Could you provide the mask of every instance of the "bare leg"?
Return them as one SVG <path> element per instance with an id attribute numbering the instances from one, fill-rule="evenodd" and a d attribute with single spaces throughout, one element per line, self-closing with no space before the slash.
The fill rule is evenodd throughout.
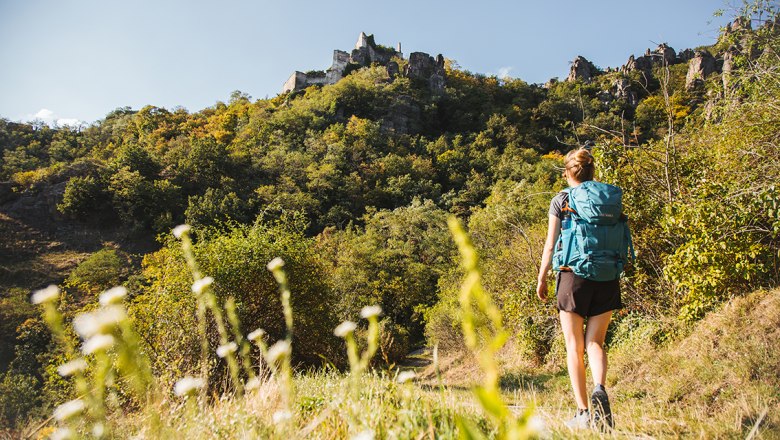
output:
<path id="1" fill-rule="evenodd" d="M 586 389 L 584 358 L 584 333 L 583 329 L 584 317 L 572 312 L 560 311 L 560 319 L 566 345 L 568 370 L 577 405 L 579 409 L 588 409 L 588 403 Z"/>
<path id="2" fill-rule="evenodd" d="M 605 385 L 607 366 L 607 356 L 604 348 L 604 343 L 608 326 L 611 320 L 612 310 L 599 315 L 590 317 L 589 316 L 585 332 L 585 344 L 594 384 L 600 384 Z"/>

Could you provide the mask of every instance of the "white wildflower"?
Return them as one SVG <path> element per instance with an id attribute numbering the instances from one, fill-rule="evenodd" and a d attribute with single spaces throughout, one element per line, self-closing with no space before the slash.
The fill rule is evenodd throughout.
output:
<path id="1" fill-rule="evenodd" d="M 528 421 L 528 426 L 531 432 L 538 433 L 543 433 L 546 429 L 546 425 L 544 421 L 540 416 L 536 415 L 532 415 Z"/>
<path id="2" fill-rule="evenodd" d="M 79 315 L 73 320 L 73 326 L 77 333 L 83 338 L 88 338 L 97 334 L 110 332 L 116 326 L 127 318 L 125 310 L 122 306 L 116 305 L 110 305 L 92 312 Z"/>
<path id="3" fill-rule="evenodd" d="M 100 438 L 103 436 L 104 432 L 104 425 L 101 423 L 97 423 L 93 426 L 92 433 L 95 438 Z"/>
<path id="4" fill-rule="evenodd" d="M 289 342 L 285 340 L 278 341 L 269 348 L 266 356 L 269 363 L 273 364 L 287 356 L 289 356 L 291 352 L 291 347 Z"/>
<path id="5" fill-rule="evenodd" d="M 104 306 L 121 303 L 123 299 L 127 296 L 127 289 L 122 286 L 118 286 L 107 290 L 100 295 L 99 299 L 99 303 Z"/>
<path id="6" fill-rule="evenodd" d="M 82 357 L 77 359 L 73 360 L 59 366 L 57 370 L 60 375 L 64 377 L 70 376 L 79 371 L 83 371 L 88 367 L 86 362 Z"/>
<path id="7" fill-rule="evenodd" d="M 50 285 L 43 289 L 34 292 L 31 298 L 31 302 L 34 304 L 41 304 L 50 302 L 55 300 L 59 298 L 60 290 L 56 285 Z"/>
<path id="8" fill-rule="evenodd" d="M 174 386 L 174 391 L 175 395 L 179 396 L 183 396 L 188 395 L 199 389 L 203 388 L 205 385 L 204 379 L 187 376 L 183 378 L 176 382 Z"/>
<path id="9" fill-rule="evenodd" d="M 248 390 L 254 390 L 260 388 L 262 384 L 262 381 L 257 377 L 253 377 L 246 382 L 245 389 Z"/>
<path id="10" fill-rule="evenodd" d="M 63 440 L 70 439 L 75 437 L 74 431 L 66 427 L 62 427 L 53 432 L 49 437 L 50 440 Z"/>
<path id="11" fill-rule="evenodd" d="M 274 413 L 272 417 L 273 419 L 274 424 L 279 424 L 284 423 L 288 421 L 292 418 L 292 414 L 288 411 L 281 410 Z"/>
<path id="12" fill-rule="evenodd" d="M 248 334 L 247 337 L 250 341 L 257 342 L 263 339 L 266 333 L 262 328 L 259 328 L 254 331 Z"/>
<path id="13" fill-rule="evenodd" d="M 82 347 L 82 352 L 86 355 L 101 351 L 104 351 L 113 346 L 115 342 L 115 338 L 111 335 L 102 334 L 98 334 L 93 336 L 84 343 Z"/>
<path id="14" fill-rule="evenodd" d="M 229 342 L 229 343 L 219 346 L 216 351 L 217 355 L 221 358 L 223 358 L 229 354 L 233 353 L 237 351 L 237 344 L 234 342 Z"/>
<path id="15" fill-rule="evenodd" d="M 181 239 L 182 236 L 189 233 L 191 230 L 191 226 L 186 224 L 182 224 L 177 226 L 172 230 L 173 234 L 176 238 Z"/>
<path id="16" fill-rule="evenodd" d="M 54 411 L 54 418 L 59 421 L 63 421 L 81 413 L 85 408 L 85 404 L 83 400 L 79 399 L 75 399 L 62 404 L 57 407 Z"/>
<path id="17" fill-rule="evenodd" d="M 405 383 L 410 381 L 416 378 L 416 376 L 417 376 L 415 372 L 410 370 L 409 370 L 398 373 L 397 379 L 396 379 L 398 383 Z"/>
<path id="18" fill-rule="evenodd" d="M 355 330 L 357 326 L 354 322 L 350 321 L 344 321 L 338 326 L 334 329 L 334 333 L 336 336 L 344 338 Z"/>
<path id="19" fill-rule="evenodd" d="M 381 307 L 377 305 L 372 305 L 374 306 L 366 306 L 362 308 L 360 314 L 362 318 L 367 319 L 371 317 L 379 316 L 382 312 L 382 311 Z"/>
<path id="20" fill-rule="evenodd" d="M 370 430 L 365 430 L 352 437 L 352 440 L 372 440 L 375 438 L 375 434 L 372 430 L 368 429 Z"/>
<path id="21" fill-rule="evenodd" d="M 200 295 L 206 287 L 211 285 L 214 280 L 212 277 L 208 276 L 195 281 L 192 285 L 192 291 L 196 294 Z"/>
<path id="22" fill-rule="evenodd" d="M 272 272 L 279 270 L 284 266 L 284 262 L 280 257 L 276 257 L 267 264 L 267 269 Z"/>

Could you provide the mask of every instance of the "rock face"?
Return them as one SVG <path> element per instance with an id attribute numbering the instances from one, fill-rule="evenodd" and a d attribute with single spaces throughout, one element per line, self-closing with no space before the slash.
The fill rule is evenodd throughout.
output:
<path id="1" fill-rule="evenodd" d="M 668 66 L 682 62 L 676 53 L 674 49 L 669 46 L 665 43 L 662 43 L 654 50 L 647 49 L 644 55 L 636 58 L 632 54 L 626 63 L 620 70 L 625 73 L 636 71 L 640 71 L 646 74 L 651 74 L 653 67 L 659 65 L 667 65 Z"/>
<path id="2" fill-rule="evenodd" d="M 304 89 L 312 85 L 328 85 L 336 83 L 352 70 L 377 64 L 385 66 L 391 80 L 401 73 L 397 62 L 393 61 L 394 57 L 403 59 L 400 42 L 395 49 L 375 44 L 374 36 L 361 32 L 353 50 L 349 53 L 341 50 L 334 50 L 332 65 L 326 71 L 294 72 L 283 86 L 282 93 Z M 422 78 L 428 80 L 431 90 L 435 93 L 443 93 L 445 82 L 444 59 L 441 54 L 434 60 L 430 55 L 420 52 L 410 54 L 409 64 L 403 74 L 411 78 Z"/>
<path id="3" fill-rule="evenodd" d="M 625 100 L 630 106 L 635 107 L 637 106 L 639 101 L 636 92 L 632 89 L 630 80 L 626 78 L 619 78 L 614 83 L 611 91 L 616 98 Z"/>
<path id="4" fill-rule="evenodd" d="M 652 68 L 652 64 L 650 60 L 645 56 L 641 56 L 635 59 L 634 55 L 631 55 L 625 65 L 621 67 L 621 72 L 628 73 L 635 71 L 646 72 L 650 72 Z"/>
<path id="5" fill-rule="evenodd" d="M 382 118 L 382 129 L 392 131 L 401 134 L 418 133 L 422 128 L 420 122 L 421 109 L 414 101 L 414 99 L 405 95 L 399 95 L 394 99 L 387 115 Z"/>
<path id="6" fill-rule="evenodd" d="M 691 49 L 685 49 L 679 53 L 678 56 L 678 61 L 681 62 L 687 62 L 694 58 L 695 54 L 695 52 Z"/>
<path id="7" fill-rule="evenodd" d="M 585 58 L 579 55 L 572 63 L 569 74 L 566 81 L 571 82 L 577 81 L 590 82 L 592 78 L 597 72 L 597 70 L 593 64 Z"/>
<path id="8" fill-rule="evenodd" d="M 722 82 L 724 90 L 729 90 L 731 75 L 733 68 L 734 48 L 730 48 L 723 54 L 722 77 Z"/>
<path id="9" fill-rule="evenodd" d="M 686 88 L 691 90 L 704 86 L 704 81 L 708 76 L 716 71 L 716 60 L 708 51 L 696 51 L 694 58 L 689 61 L 689 68 L 686 77 Z"/>
<path id="10" fill-rule="evenodd" d="M 661 43 L 658 47 L 652 54 L 654 62 L 659 62 L 663 65 L 667 65 L 668 66 L 676 63 L 677 56 L 675 50 L 667 45 L 666 43 Z"/>
<path id="11" fill-rule="evenodd" d="M 444 58 L 440 53 L 435 59 L 426 53 L 420 52 L 412 52 L 409 56 L 409 62 L 404 71 L 404 76 L 411 79 L 422 80 L 427 80 L 431 89 L 435 93 L 439 93 L 443 92 L 445 83 L 445 77 Z"/>

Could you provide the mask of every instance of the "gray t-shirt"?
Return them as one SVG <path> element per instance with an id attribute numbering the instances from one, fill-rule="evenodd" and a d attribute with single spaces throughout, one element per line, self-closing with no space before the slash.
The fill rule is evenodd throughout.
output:
<path id="1" fill-rule="evenodd" d="M 564 216 L 563 213 L 563 208 L 568 204 L 568 200 L 569 196 L 568 192 L 560 191 L 551 201 L 549 210 L 547 214 L 555 216 L 562 220 Z"/>

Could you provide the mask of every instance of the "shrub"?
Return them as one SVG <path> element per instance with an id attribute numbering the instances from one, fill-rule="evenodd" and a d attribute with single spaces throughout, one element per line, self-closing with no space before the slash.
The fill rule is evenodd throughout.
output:
<path id="1" fill-rule="evenodd" d="M 352 228 L 323 237 L 319 247 L 329 254 L 332 266 L 331 284 L 339 301 L 339 314 L 342 319 L 347 319 L 358 314 L 361 307 L 376 304 L 380 305 L 392 322 L 409 330 L 412 345 L 422 340 L 425 310 L 437 303 L 436 288 L 439 279 L 452 260 L 454 247 L 449 239 L 445 224 L 446 213 L 429 201 L 422 202 L 417 199 L 409 206 L 392 210 L 377 211 L 365 216 L 365 232 Z"/>
<path id="2" fill-rule="evenodd" d="M 104 184 L 98 179 L 92 176 L 87 176 L 81 177 L 77 176 L 70 179 L 66 185 L 64 195 L 61 203 L 57 205 L 58 210 L 64 214 L 84 219 L 88 216 L 92 215 L 96 215 L 100 216 L 109 203 L 109 196 L 105 189 Z"/>
<path id="3" fill-rule="evenodd" d="M 338 361 L 340 355 L 335 351 L 338 341 L 332 333 L 337 323 L 334 311 L 335 299 L 325 282 L 325 275 L 322 264 L 314 250 L 312 239 L 305 238 L 302 232 L 304 225 L 300 217 L 292 217 L 278 223 L 236 227 L 223 234 L 212 228 L 202 231 L 194 250 L 202 273 L 215 279 L 213 287 L 220 304 L 230 297 L 234 298 L 243 333 L 247 334 L 258 328 L 265 329 L 272 341 L 284 338 L 285 332 L 282 308 L 276 283 L 265 265 L 275 257 L 283 258 L 290 282 L 291 300 L 295 318 L 293 338 L 294 361 L 317 365 L 324 358 Z M 191 291 L 192 277 L 184 262 L 178 242 L 169 241 L 160 251 L 146 256 L 143 263 L 143 274 L 148 282 L 134 302 L 132 309 L 140 333 L 144 335 L 149 347 L 153 363 L 160 371 L 172 371 L 179 376 L 195 367 L 200 343 L 191 329 L 195 328 L 195 300 Z M 216 342 L 216 332 L 212 327 L 210 336 Z"/>
<path id="4" fill-rule="evenodd" d="M 33 376 L 26 374 L 8 372 L 2 376 L 2 381 L 0 381 L 0 421 L 5 426 L 15 426 L 30 417 L 33 410 L 41 404 L 38 392 L 40 385 L 40 381 Z"/>
<path id="5" fill-rule="evenodd" d="M 77 299 L 82 299 L 86 297 L 94 297 L 102 291 L 120 284 L 122 280 L 126 278 L 129 272 L 130 261 L 128 256 L 122 252 L 111 248 L 106 248 L 92 254 L 84 260 L 70 273 L 65 281 L 65 285 L 71 294 L 75 294 Z"/>

